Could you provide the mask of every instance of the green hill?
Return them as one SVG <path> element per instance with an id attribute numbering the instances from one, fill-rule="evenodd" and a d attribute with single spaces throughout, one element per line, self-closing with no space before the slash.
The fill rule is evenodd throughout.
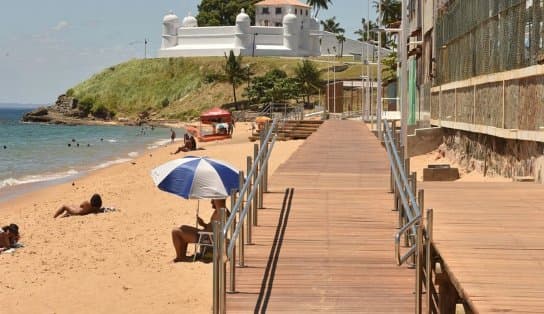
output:
<path id="1" fill-rule="evenodd" d="M 115 113 L 117 117 L 124 117 L 133 118 L 143 111 L 148 111 L 152 118 L 182 119 L 183 120 L 198 116 L 202 110 L 232 102 L 232 89 L 229 83 L 217 79 L 223 72 L 223 67 L 226 60 L 222 57 L 197 57 L 193 58 L 169 58 L 133 60 L 108 68 L 68 90 L 66 95 L 75 97 L 82 103 L 95 109 L 104 108 Z M 283 70 L 289 75 L 293 74 L 294 69 L 301 60 L 290 58 L 256 57 L 244 57 L 242 61 L 245 65 L 250 64 L 252 76 L 261 76 L 271 69 L 276 68 Z M 336 74 L 337 79 L 348 78 L 358 79 L 361 72 L 361 64 L 349 64 L 348 69 Z M 239 100 L 244 99 L 242 95 L 247 85 L 245 83 L 237 88 L 237 96 Z M 317 66 L 325 72 L 321 79 L 326 79 L 327 62 L 317 62 Z"/>

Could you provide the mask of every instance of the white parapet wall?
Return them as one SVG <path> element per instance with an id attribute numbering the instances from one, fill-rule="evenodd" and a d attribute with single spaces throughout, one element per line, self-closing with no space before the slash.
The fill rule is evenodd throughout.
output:
<path id="1" fill-rule="evenodd" d="M 172 11 L 163 18 L 163 44 L 158 53 L 158 57 L 212 56 L 222 56 L 232 51 L 236 54 L 248 56 L 278 56 L 301 57 L 329 55 L 340 55 L 342 48 L 334 33 L 320 31 L 318 21 L 310 17 L 297 15 L 290 12 L 284 15 L 282 26 L 250 26 L 249 18 L 243 10 L 236 18 L 236 26 L 198 27 L 196 19 L 189 15 L 180 23 L 178 18 Z M 373 52 L 377 53 L 375 46 L 347 38 L 343 45 L 343 55 L 347 56 L 364 54 Z M 382 54 L 388 54 L 388 50 L 382 49 Z M 369 50 L 365 47 L 375 47 Z"/>

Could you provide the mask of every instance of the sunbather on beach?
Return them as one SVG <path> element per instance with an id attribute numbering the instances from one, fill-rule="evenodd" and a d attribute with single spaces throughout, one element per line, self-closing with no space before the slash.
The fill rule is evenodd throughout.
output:
<path id="1" fill-rule="evenodd" d="M 212 208 L 215 209 L 210 218 L 210 223 L 205 223 L 201 218 L 197 216 L 197 223 L 204 229 L 200 229 L 192 226 L 184 225 L 178 228 L 172 229 L 172 239 L 176 254 L 175 262 L 183 262 L 192 261 L 194 258 L 186 256 L 187 247 L 189 243 L 194 243 L 198 242 L 198 231 L 204 231 L 211 232 L 213 227 L 212 226 L 212 221 L 219 221 L 220 217 L 220 213 L 218 209 L 225 208 L 226 199 L 215 199 L 211 201 Z M 229 213 L 227 209 L 227 215 Z"/>
<path id="2" fill-rule="evenodd" d="M 17 225 L 15 224 L 10 224 L 10 225 L 2 227 L 0 231 L 0 252 L 8 250 L 11 248 L 15 247 L 19 239 L 19 229 Z"/>
<path id="3" fill-rule="evenodd" d="M 58 209 L 55 213 L 54 218 L 58 217 L 58 216 L 62 215 L 62 217 L 66 217 L 72 215 L 85 215 L 93 213 L 98 213 L 102 212 L 102 200 L 99 194 L 94 194 L 89 201 L 85 201 L 80 204 L 79 208 L 72 206 L 64 205 Z"/>

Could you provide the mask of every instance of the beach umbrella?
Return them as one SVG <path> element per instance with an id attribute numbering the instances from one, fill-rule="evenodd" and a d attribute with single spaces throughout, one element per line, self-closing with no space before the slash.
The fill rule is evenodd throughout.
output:
<path id="1" fill-rule="evenodd" d="M 206 157 L 198 157 L 188 156 L 183 158 L 170 161 L 152 170 L 151 175 L 156 186 L 161 190 L 169 192 L 187 199 L 219 199 L 228 197 L 232 189 L 239 189 L 239 171 L 235 168 L 226 162 Z"/>

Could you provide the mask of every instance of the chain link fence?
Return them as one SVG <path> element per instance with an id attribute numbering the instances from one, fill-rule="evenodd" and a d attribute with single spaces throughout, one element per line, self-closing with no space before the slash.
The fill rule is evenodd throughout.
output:
<path id="1" fill-rule="evenodd" d="M 450 82 L 462 80 L 481 75 L 516 69 L 544 62 L 543 36 L 544 27 L 543 20 L 544 0 L 452 0 L 447 5 L 440 9 L 436 23 L 436 32 L 435 51 L 437 51 L 437 78 L 435 83 L 439 85 Z"/>

